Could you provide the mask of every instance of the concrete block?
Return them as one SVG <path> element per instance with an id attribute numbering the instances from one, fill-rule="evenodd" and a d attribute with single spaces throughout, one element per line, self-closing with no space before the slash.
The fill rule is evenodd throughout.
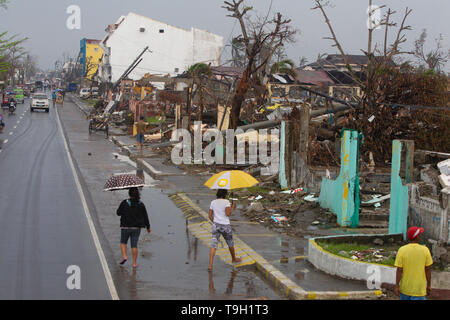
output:
<path id="1" fill-rule="evenodd" d="M 450 159 L 448 159 L 438 163 L 437 166 L 441 173 L 441 174 L 445 175 L 450 176 Z"/>
<path id="2" fill-rule="evenodd" d="M 444 188 L 450 187 L 450 175 L 446 175 L 442 174 L 438 177 L 440 183 L 443 189 Z"/>

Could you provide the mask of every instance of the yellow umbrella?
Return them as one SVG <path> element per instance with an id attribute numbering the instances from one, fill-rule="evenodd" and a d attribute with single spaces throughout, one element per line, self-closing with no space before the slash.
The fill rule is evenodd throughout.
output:
<path id="1" fill-rule="evenodd" d="M 231 171 L 224 171 L 214 175 L 207 181 L 204 185 L 212 189 L 225 189 L 229 190 L 243 188 L 251 187 L 260 182 L 249 174 L 245 172 L 238 170 L 233 170 Z"/>

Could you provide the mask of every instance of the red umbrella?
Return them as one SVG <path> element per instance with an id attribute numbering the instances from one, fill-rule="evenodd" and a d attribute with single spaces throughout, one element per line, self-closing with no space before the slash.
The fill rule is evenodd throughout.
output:
<path id="1" fill-rule="evenodd" d="M 127 189 L 134 187 L 141 187 L 145 186 L 144 180 L 143 180 L 134 174 L 118 174 L 120 175 L 115 175 L 110 178 L 109 178 L 104 187 L 104 191 L 111 191 Z"/>

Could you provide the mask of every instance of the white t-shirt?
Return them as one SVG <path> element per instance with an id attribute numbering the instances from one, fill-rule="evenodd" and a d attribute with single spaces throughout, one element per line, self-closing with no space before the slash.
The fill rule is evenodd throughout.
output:
<path id="1" fill-rule="evenodd" d="M 213 214 L 214 219 L 214 223 L 222 224 L 225 225 L 229 225 L 230 223 L 229 217 L 226 214 L 225 208 L 227 207 L 231 207 L 231 202 L 225 199 L 216 199 L 211 202 L 210 209 L 213 210 L 214 216 Z"/>

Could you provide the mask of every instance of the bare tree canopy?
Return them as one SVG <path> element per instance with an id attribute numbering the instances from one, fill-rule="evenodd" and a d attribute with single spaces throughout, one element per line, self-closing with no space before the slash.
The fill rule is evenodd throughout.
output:
<path id="1" fill-rule="evenodd" d="M 264 83 L 270 71 L 270 63 L 275 52 L 284 45 L 294 41 L 294 37 L 297 32 L 290 24 L 291 20 L 283 17 L 281 13 L 276 13 L 272 19 L 269 19 L 270 12 L 264 17 L 256 17 L 251 18 L 248 14 L 253 10 L 253 7 L 246 6 L 243 0 L 234 0 L 232 1 L 224 1 L 224 8 L 229 12 L 228 16 L 238 20 L 241 28 L 241 42 L 245 45 L 246 64 L 244 72 L 239 82 L 234 96 L 232 100 L 231 121 L 232 127 L 235 128 L 240 124 L 239 118 L 242 105 L 250 88 L 256 89 L 256 95 L 259 96 L 265 91 Z"/>
<path id="2" fill-rule="evenodd" d="M 315 0 L 315 5 L 312 10 L 320 10 L 330 31 L 331 36 L 324 39 L 331 40 L 342 56 L 349 72 L 354 81 L 361 89 L 362 94 L 356 97 L 357 109 L 352 112 L 348 118 L 347 127 L 355 129 L 364 134 L 364 143 L 361 147 L 362 153 L 371 151 L 379 164 L 390 160 L 392 139 L 414 139 L 418 147 L 430 150 L 449 152 L 450 119 L 448 111 L 442 110 L 440 117 L 438 110 L 433 110 L 433 106 L 448 106 L 447 85 L 447 77 L 439 75 L 425 73 L 410 67 L 404 68 L 395 64 L 393 59 L 403 55 L 417 54 L 427 65 L 435 69 L 449 57 L 447 52 L 443 51 L 438 41 L 436 49 L 428 53 L 424 52 L 423 47 L 426 37 L 426 32 L 416 42 L 416 52 L 405 51 L 401 48 L 407 40 L 406 32 L 413 29 L 407 23 L 407 19 L 411 13 L 412 9 L 406 8 L 400 24 L 395 23 L 392 18 L 396 12 L 389 9 L 377 26 L 368 29 L 368 40 L 367 50 L 361 50 L 367 57 L 367 65 L 363 66 L 364 79 L 358 77 L 352 68 L 348 56 L 339 40 L 325 9 L 329 1 Z M 384 44 L 380 50 L 372 39 L 372 33 L 375 27 L 384 27 Z M 426 109 L 403 110 L 399 115 L 400 109 L 397 105 L 430 106 Z M 396 30 L 393 37 L 389 42 L 389 34 L 392 29 Z M 370 6 L 373 0 L 368 0 Z"/>
<path id="3" fill-rule="evenodd" d="M 424 28 L 420 36 L 414 43 L 414 55 L 418 60 L 420 65 L 424 65 L 428 68 L 437 72 L 441 72 L 441 71 L 444 66 L 448 61 L 450 57 L 450 49 L 445 50 L 442 45 L 443 37 L 441 33 L 437 39 L 435 39 L 435 48 L 428 52 L 426 52 L 424 47 L 426 42 L 427 36 L 427 30 Z"/>

